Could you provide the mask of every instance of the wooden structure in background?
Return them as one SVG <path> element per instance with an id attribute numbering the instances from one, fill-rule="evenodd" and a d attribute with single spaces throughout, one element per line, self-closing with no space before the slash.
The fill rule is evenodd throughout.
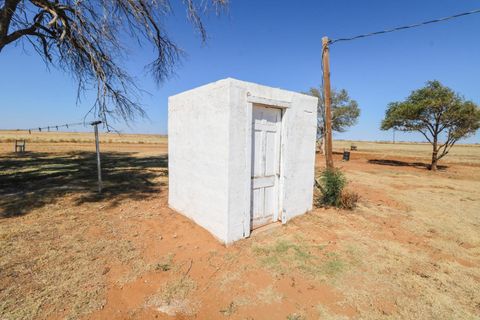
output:
<path id="1" fill-rule="evenodd" d="M 26 140 L 15 140 L 15 153 L 21 153 L 25 152 L 26 142 Z"/>

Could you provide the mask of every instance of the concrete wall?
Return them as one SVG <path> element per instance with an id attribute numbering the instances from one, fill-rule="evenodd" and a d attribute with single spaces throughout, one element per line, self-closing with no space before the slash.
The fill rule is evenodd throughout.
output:
<path id="1" fill-rule="evenodd" d="M 190 218 L 208 230 L 223 242 L 227 238 L 228 187 L 227 183 L 228 137 L 229 130 L 228 125 L 228 90 L 226 83 L 219 82 L 210 84 L 170 97 L 168 105 L 169 191 L 169 206 Z"/>
<path id="2" fill-rule="evenodd" d="M 297 94 L 292 97 L 292 106 L 286 123 L 287 131 L 287 139 L 285 149 L 285 167 L 284 200 L 283 209 L 285 210 L 287 220 L 304 213 L 312 209 L 313 201 L 314 175 L 317 114 L 317 99 L 304 95 Z"/>
<path id="3" fill-rule="evenodd" d="M 169 98 L 169 203 L 171 207 L 189 217 L 207 229 L 223 242 L 229 243 L 249 235 L 250 231 L 250 182 L 251 122 L 252 105 L 248 97 L 259 97 L 268 101 L 281 101 L 289 105 L 283 109 L 282 122 L 282 167 L 281 182 L 283 189 L 280 195 L 285 221 L 312 208 L 315 153 L 317 99 L 310 96 L 228 78 L 180 94 Z"/>

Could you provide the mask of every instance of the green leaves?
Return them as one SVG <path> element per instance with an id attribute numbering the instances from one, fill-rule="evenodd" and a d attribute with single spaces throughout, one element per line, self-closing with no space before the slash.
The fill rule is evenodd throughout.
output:
<path id="1" fill-rule="evenodd" d="M 338 169 L 325 169 L 321 174 L 319 181 L 316 181 L 316 187 L 320 190 L 321 194 L 319 201 L 319 205 L 324 206 L 328 206 L 341 207 L 342 195 L 343 190 L 347 183 L 347 181 L 343 173 Z"/>
<path id="2" fill-rule="evenodd" d="M 393 102 L 388 105 L 384 119 L 381 125 L 381 130 L 386 130 L 393 129 L 406 132 L 417 131 L 423 134 L 426 139 L 433 145 L 433 149 L 432 166 L 435 167 L 436 161 L 443 157 L 458 140 L 473 134 L 480 128 L 480 110 L 478 106 L 471 101 L 467 101 L 457 93 L 451 89 L 443 85 L 438 81 L 429 81 L 424 88 L 413 91 L 405 101 L 399 102 Z M 438 150 L 440 152 L 437 157 Z"/>
<path id="3" fill-rule="evenodd" d="M 344 89 L 339 90 L 341 91 L 332 90 L 331 94 L 332 118 L 332 130 L 338 132 L 345 132 L 349 126 L 350 127 L 356 124 L 360 113 L 360 109 L 357 102 L 349 98 L 348 92 Z M 318 98 L 318 109 L 317 107 L 318 115 L 318 134 L 319 138 L 323 137 L 324 127 L 324 100 L 322 91 L 317 88 L 312 88 L 306 93 Z"/>
<path id="4" fill-rule="evenodd" d="M 477 130 L 478 122 L 478 108 L 472 101 L 466 101 L 451 89 L 442 85 L 439 81 L 429 81 L 425 87 L 412 92 L 410 96 L 403 102 L 394 102 L 389 104 L 383 121 L 381 125 L 382 130 L 396 129 L 402 131 L 420 131 L 427 132 L 433 137 L 445 131 L 450 131 L 456 136 L 460 138 L 466 134 L 471 133 Z"/>
<path id="5" fill-rule="evenodd" d="M 392 128 L 403 131 L 414 131 L 423 128 L 426 120 L 424 108 L 420 105 L 413 104 L 409 101 L 404 102 L 396 102 L 390 103 L 386 112 L 385 118 L 382 122 L 381 129 L 384 130 L 388 130 Z"/>

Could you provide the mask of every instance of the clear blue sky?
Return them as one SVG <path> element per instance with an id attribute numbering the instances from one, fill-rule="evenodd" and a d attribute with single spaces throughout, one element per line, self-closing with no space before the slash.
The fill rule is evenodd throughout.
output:
<path id="1" fill-rule="evenodd" d="M 137 78 L 139 86 L 152 94 L 141 97 L 146 107 L 150 120 L 139 120 L 129 126 L 119 122 L 115 126 L 125 132 L 152 133 L 167 133 L 167 97 L 191 88 L 227 77 L 231 77 L 296 91 L 303 91 L 320 83 L 320 63 L 321 37 L 327 35 L 331 38 L 349 36 L 422 21 L 480 8 L 480 1 L 465 0 L 339 1 L 277 1 L 232 0 L 228 12 L 218 17 L 211 13 L 205 20 L 209 37 L 207 44 L 202 44 L 198 35 L 186 21 L 182 7 L 176 3 L 175 15 L 166 22 L 169 35 L 188 55 L 177 68 L 175 76 L 158 87 L 142 67 L 153 59 L 153 49 L 133 47 L 128 62 L 128 68 Z M 332 87 L 347 89 L 352 97 L 358 101 L 362 111 L 359 123 L 345 134 L 335 134 L 338 139 L 388 140 L 392 133 L 379 131 L 379 126 L 387 103 L 405 98 L 412 90 L 420 87 L 428 80 L 437 79 L 475 102 L 480 104 L 480 14 L 414 29 L 354 41 L 335 44 L 331 49 Z M 71 77 L 53 68 L 49 70 L 26 44 L 26 53 L 21 46 L 8 46 L 0 55 L 0 129 L 53 125 L 81 120 L 91 104 L 89 95 L 76 107 L 76 87 Z M 418 135 L 401 133 L 396 136 L 403 140 L 423 140 Z M 465 142 L 480 142 L 478 134 Z"/>

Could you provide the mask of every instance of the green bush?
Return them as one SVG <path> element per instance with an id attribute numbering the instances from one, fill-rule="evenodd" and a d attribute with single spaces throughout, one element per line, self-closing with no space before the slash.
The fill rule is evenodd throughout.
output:
<path id="1" fill-rule="evenodd" d="M 344 189 L 347 184 L 347 181 L 344 174 L 339 169 L 327 169 L 322 172 L 320 176 L 316 181 L 316 186 L 320 192 L 317 202 L 317 206 L 331 206 L 349 209 L 354 209 L 359 198 L 357 193 L 345 191 Z"/>
<path id="2" fill-rule="evenodd" d="M 340 170 L 336 169 L 326 169 L 321 173 L 320 177 L 316 181 L 317 186 L 321 193 L 319 200 L 320 205 L 328 206 L 332 206 L 339 207 L 341 203 L 341 196 L 343 189 L 347 183 L 346 179 L 344 175 Z"/>

